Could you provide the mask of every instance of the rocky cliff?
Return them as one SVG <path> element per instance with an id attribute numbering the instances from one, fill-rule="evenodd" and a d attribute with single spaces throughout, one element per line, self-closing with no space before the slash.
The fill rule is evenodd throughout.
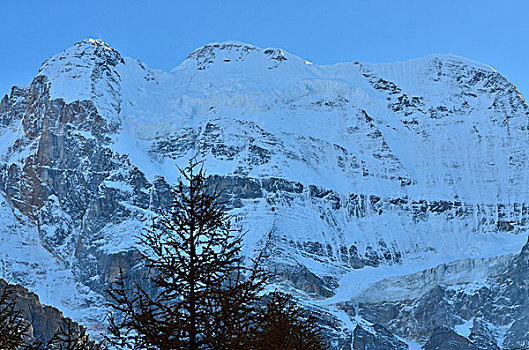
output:
<path id="1" fill-rule="evenodd" d="M 38 296 L 19 285 L 8 284 L 5 280 L 0 279 L 0 292 L 6 290 L 10 292 L 10 297 L 14 302 L 14 311 L 19 312 L 23 320 L 30 325 L 26 334 L 27 342 L 39 341 L 45 345 L 53 338 L 58 331 L 72 330 L 71 336 L 73 337 L 80 332 L 80 326 L 68 318 L 64 317 L 61 311 L 51 306 L 41 304 Z M 59 346 L 63 344 L 54 344 Z"/>
<path id="2" fill-rule="evenodd" d="M 511 349 L 527 347 L 525 332 L 526 249 L 529 199 L 529 110 L 515 86 L 492 68 L 454 55 L 437 55 L 391 64 L 346 63 L 327 66 L 313 64 L 279 49 L 263 49 L 237 42 L 210 44 L 191 53 L 187 59 L 170 72 L 147 68 L 147 64 L 124 56 L 100 40 L 85 40 L 47 60 L 29 85 L 16 87 L 0 101 L 0 275 L 37 292 L 45 303 L 54 305 L 95 333 L 103 330 L 104 290 L 120 267 L 133 268 L 135 236 L 169 199 L 169 187 L 178 177 L 177 167 L 198 153 L 210 175 L 209 182 L 223 189 L 236 227 L 246 231 L 245 254 L 251 256 L 270 241 L 266 265 L 281 276 L 280 287 L 293 293 L 322 318 L 335 347 L 348 349 L 427 348 L 456 348 Z"/>

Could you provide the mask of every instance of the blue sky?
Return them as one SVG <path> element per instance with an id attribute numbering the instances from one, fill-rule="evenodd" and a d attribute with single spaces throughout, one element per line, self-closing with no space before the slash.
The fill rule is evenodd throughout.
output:
<path id="1" fill-rule="evenodd" d="M 423 56 L 432 53 L 453 53 L 491 65 L 516 85 L 525 96 L 529 97 L 529 24 L 529 1 L 448 0 L 396 1 L 372 0 L 328 1 L 214 1 L 159 1 L 155 0 L 83 1 L 19 1 L 3 1 L 0 10 L 0 94 L 7 93 L 12 85 L 29 83 L 44 60 L 85 38 L 92 37 L 103 39 L 124 55 L 140 59 L 153 68 L 170 69 L 180 63 L 193 50 L 210 42 L 237 40 L 263 47 L 279 47 L 315 63 L 328 64 L 347 61 L 390 62 Z"/>

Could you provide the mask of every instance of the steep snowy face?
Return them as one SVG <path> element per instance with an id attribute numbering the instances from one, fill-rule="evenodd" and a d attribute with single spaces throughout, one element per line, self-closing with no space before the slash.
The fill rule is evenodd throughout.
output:
<path id="1" fill-rule="evenodd" d="M 395 86 L 379 83 L 379 89 L 386 92 L 389 112 L 381 113 L 380 123 L 390 123 L 398 118 L 397 127 L 406 127 L 408 135 L 396 134 L 390 129 L 385 130 L 384 134 L 402 162 L 411 173 L 421 189 L 423 199 L 432 195 L 437 198 L 457 196 L 467 201 L 492 201 L 509 202 L 527 196 L 527 162 L 522 148 L 526 147 L 527 138 L 519 135 L 527 133 L 527 106 L 517 89 L 498 73 L 482 65 L 452 55 L 435 55 L 392 65 L 364 65 L 371 81 L 379 79 L 392 82 Z"/>
<path id="2" fill-rule="evenodd" d="M 294 292 L 332 320 L 336 344 L 346 344 L 348 333 L 357 345 L 378 341 L 381 348 L 406 347 L 394 334 L 425 343 L 434 328 L 422 327 L 419 333 L 407 332 L 405 325 L 374 311 L 393 305 L 408 318 L 424 311 L 422 298 L 439 285 L 479 284 L 505 267 L 526 241 L 529 212 L 529 161 L 528 108 L 516 88 L 492 68 L 452 55 L 437 55 L 391 64 L 346 63 L 329 66 L 318 66 L 279 49 L 264 49 L 238 42 L 212 43 L 191 53 L 187 59 L 170 72 L 150 68 L 141 61 L 125 58 L 100 40 L 85 40 L 46 61 L 30 86 L 15 89 L 0 102 L 0 188 L 5 199 L 0 206 L 14 215 L 2 215 L 8 223 L 21 215 L 24 227 L 17 239 L 1 240 L 2 275 L 19 281 L 79 320 L 92 302 L 91 318 L 96 328 L 104 288 L 121 267 L 134 267 L 134 236 L 170 199 L 169 185 L 179 176 L 176 168 L 198 153 L 210 175 L 209 182 L 223 189 L 235 227 L 245 231 L 245 254 L 252 255 L 268 243 L 267 266 L 280 275 L 280 287 Z M 27 244 L 33 264 L 48 261 L 50 273 L 31 277 L 31 269 L 22 267 L 22 250 Z M 77 307 L 71 296 L 50 293 L 62 283 L 73 285 L 86 303 Z M 461 314 L 443 326 L 451 327 L 463 321 Z M 357 303 L 364 303 L 365 320 L 358 308 Z M 448 303 L 464 296 L 452 293 Z"/>
<path id="3" fill-rule="evenodd" d="M 316 184 L 344 191 L 356 191 L 367 187 L 376 188 L 377 194 L 392 193 L 430 199 L 450 199 L 456 197 L 470 201 L 511 201 L 522 188 L 528 188 L 526 178 L 520 175 L 527 171 L 524 159 L 507 159 L 504 155 L 516 152 L 517 142 L 507 143 L 501 140 L 512 139 L 511 130 L 524 127 L 526 108 L 517 90 L 498 73 L 487 67 L 452 55 L 438 55 L 391 65 L 343 64 L 332 66 L 317 66 L 278 50 L 265 50 L 239 43 L 210 44 L 196 51 L 170 74 L 150 72 L 149 84 L 121 73 L 125 102 L 121 115 L 127 129 L 141 139 L 150 140 L 168 137 L 187 128 L 197 130 L 206 119 L 221 119 L 227 133 L 246 134 L 248 129 L 236 123 L 254 124 L 289 143 L 284 149 L 295 152 L 308 136 L 313 139 L 304 149 L 317 145 L 306 162 L 289 166 L 293 157 L 283 154 L 265 166 L 266 170 L 252 170 L 256 175 L 283 176 L 304 182 L 310 180 L 300 174 L 309 174 L 321 177 Z M 312 168 L 297 175 L 287 173 L 292 169 L 298 170 L 308 166 Z M 350 167 L 339 167 L 340 160 L 345 158 Z M 278 65 L 271 65 L 277 57 L 283 57 Z M 317 173 L 328 168 L 333 175 Z M 403 189 L 399 182 L 414 184 Z M 368 179 L 374 183 L 355 185 Z M 281 164 L 281 160 L 290 159 L 288 164 Z"/>

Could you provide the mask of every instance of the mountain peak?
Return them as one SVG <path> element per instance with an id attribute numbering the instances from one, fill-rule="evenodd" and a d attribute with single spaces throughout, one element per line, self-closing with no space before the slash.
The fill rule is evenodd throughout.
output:
<path id="1" fill-rule="evenodd" d="M 78 45 L 91 45 L 95 47 L 102 47 L 106 49 L 114 50 L 115 49 L 111 48 L 109 44 L 100 39 L 88 38 L 83 40 L 82 40 L 75 44 Z"/>
<path id="2" fill-rule="evenodd" d="M 211 43 L 195 50 L 189 55 L 184 63 L 195 64 L 198 70 L 205 70 L 214 65 L 223 64 L 227 64 L 235 62 L 244 62 L 256 67 L 259 65 L 272 69 L 277 68 L 281 62 L 286 61 L 294 56 L 284 52 L 282 49 L 271 48 L 263 49 L 247 43 L 236 41 L 227 41 L 219 43 Z"/>
<path id="3" fill-rule="evenodd" d="M 438 319 L 454 329 L 507 340 L 506 348 L 526 348 L 529 319 L 522 305 L 527 298 L 529 246 L 514 260 L 512 255 L 526 243 L 529 230 L 529 109 L 509 82 L 498 73 L 477 68 L 483 66 L 454 55 L 432 55 L 402 62 L 383 64 L 348 63 L 323 66 L 309 63 L 280 49 L 265 49 L 238 42 L 211 43 L 195 51 L 172 73 L 150 68 L 135 59 L 125 59 L 102 40 L 86 39 L 47 60 L 30 88 L 16 90 L 0 104 L 0 272 L 14 282 L 28 284 L 50 303 L 64 307 L 68 316 L 91 325 L 94 332 L 104 329 L 105 286 L 113 282 L 120 265 L 132 261 L 136 244 L 134 236 L 171 201 L 171 184 L 179 178 L 177 166 L 186 166 L 189 157 L 197 155 L 209 171 L 208 184 L 221 190 L 235 230 L 245 230 L 243 256 L 250 259 L 270 244 L 274 254 L 266 254 L 266 267 L 279 273 L 276 288 L 294 293 L 316 314 L 325 316 L 326 330 L 338 334 L 331 344 L 350 344 L 367 336 L 396 340 L 382 344 L 370 340 L 374 348 L 407 348 L 392 331 L 416 344 L 425 343 Z M 141 279 L 141 270 L 130 269 L 132 279 Z M 496 307 L 501 313 L 483 313 Z M 441 305 L 430 313 L 431 305 Z"/>
<path id="4" fill-rule="evenodd" d="M 453 54 L 430 54 L 421 58 L 415 59 L 416 60 L 437 61 L 455 63 L 460 64 L 487 71 L 496 71 L 489 65 L 485 64 L 469 59 L 465 57 Z"/>
<path id="5" fill-rule="evenodd" d="M 50 84 L 50 97 L 55 98 L 61 98 L 68 103 L 77 100 L 97 100 L 100 114 L 106 114 L 105 110 L 110 109 L 110 115 L 120 108 L 117 102 L 102 102 L 98 100 L 109 100 L 109 96 L 117 95 L 119 88 L 119 75 L 115 73 L 117 66 L 125 63 L 120 53 L 102 40 L 89 38 L 78 42 L 71 47 L 53 56 L 44 62 L 39 70 L 39 75 L 46 76 Z M 112 108 L 102 106 L 112 104 Z M 115 100 L 114 96 L 110 100 Z"/>
<path id="6" fill-rule="evenodd" d="M 221 42 L 212 42 L 198 48 L 191 53 L 187 58 L 193 58 L 197 56 L 201 55 L 205 52 L 213 50 L 221 50 L 219 51 L 230 49 L 238 50 L 243 49 L 250 50 L 259 49 L 251 44 L 238 41 L 234 40 L 228 40 Z"/>
<path id="7" fill-rule="evenodd" d="M 46 72 L 47 74 L 51 70 L 78 63 L 83 62 L 91 66 L 103 64 L 109 64 L 114 66 L 119 63 L 123 63 L 123 59 L 118 51 L 114 49 L 108 44 L 102 40 L 89 38 L 80 41 L 64 51 L 53 56 L 49 59 L 45 61 L 39 70 L 39 73 Z"/>

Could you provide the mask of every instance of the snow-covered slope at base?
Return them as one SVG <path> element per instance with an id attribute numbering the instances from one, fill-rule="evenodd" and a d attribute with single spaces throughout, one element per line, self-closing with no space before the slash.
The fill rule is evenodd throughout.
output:
<path id="1" fill-rule="evenodd" d="M 345 275 L 340 282 L 340 286 L 337 290 L 335 296 L 325 300 L 324 304 L 334 304 L 340 302 L 353 300 L 359 302 L 375 303 L 388 301 L 411 300 L 421 296 L 431 289 L 439 285 L 444 285 L 473 283 L 477 286 L 481 286 L 489 277 L 505 270 L 513 255 L 504 255 L 487 258 L 476 258 L 456 260 L 452 257 L 432 259 L 425 262 L 406 262 L 402 265 L 386 266 L 377 268 L 367 267 L 361 270 L 354 270 Z"/>

